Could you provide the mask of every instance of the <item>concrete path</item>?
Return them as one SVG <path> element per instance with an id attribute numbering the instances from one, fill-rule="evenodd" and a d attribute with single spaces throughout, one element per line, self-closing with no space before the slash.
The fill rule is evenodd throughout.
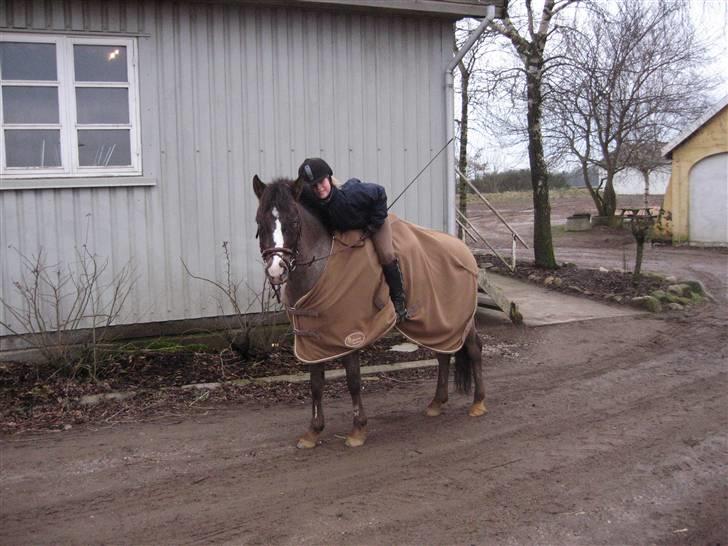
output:
<path id="1" fill-rule="evenodd" d="M 523 317 L 523 322 L 528 326 L 538 326 L 596 319 L 639 315 L 646 312 L 624 305 L 602 303 L 584 297 L 572 296 L 539 286 L 534 283 L 522 281 L 489 272 L 487 274 L 490 282 L 502 291 L 506 297 L 517 304 L 519 310 Z M 484 311 L 483 315 L 496 319 L 499 314 L 504 321 L 508 320 L 503 313 Z"/>

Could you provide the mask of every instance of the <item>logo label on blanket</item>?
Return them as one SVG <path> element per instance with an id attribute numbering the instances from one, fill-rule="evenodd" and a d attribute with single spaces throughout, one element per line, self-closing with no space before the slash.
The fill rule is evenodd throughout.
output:
<path id="1" fill-rule="evenodd" d="M 344 342 L 347 347 L 355 348 L 360 346 L 365 342 L 366 337 L 364 333 L 360 331 L 355 331 L 350 334 L 345 338 Z"/>

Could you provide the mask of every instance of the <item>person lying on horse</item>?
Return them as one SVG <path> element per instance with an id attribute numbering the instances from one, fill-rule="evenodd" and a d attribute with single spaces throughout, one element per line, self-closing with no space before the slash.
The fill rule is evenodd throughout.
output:
<path id="1" fill-rule="evenodd" d="M 370 236 L 373 243 L 387 283 L 389 287 L 390 295 L 399 322 L 410 318 L 406 305 L 406 297 L 401 270 L 393 248 L 391 227 L 387 211 L 387 197 L 385 189 L 378 184 L 365 182 L 352 178 L 340 186 L 327 162 L 320 158 L 308 158 L 301 165 L 298 172 L 299 178 L 308 184 L 315 198 L 315 202 L 324 222 L 330 229 L 341 231 L 360 229 L 364 231 L 365 236 Z"/>

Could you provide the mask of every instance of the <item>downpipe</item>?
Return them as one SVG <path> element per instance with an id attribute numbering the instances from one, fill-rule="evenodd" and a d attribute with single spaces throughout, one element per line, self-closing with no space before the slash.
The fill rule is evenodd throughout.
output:
<path id="1" fill-rule="evenodd" d="M 454 145 L 454 71 L 459 63 L 486 29 L 495 16 L 495 7 L 489 4 L 486 8 L 486 13 L 481 23 L 469 36 L 465 44 L 457 52 L 445 69 L 446 133 L 446 141 L 453 143 L 447 147 L 446 158 L 447 171 L 445 205 L 445 216 L 447 224 L 447 232 L 452 235 L 456 235 L 456 216 L 455 212 L 456 200 L 456 187 L 454 163 L 455 154 Z"/>

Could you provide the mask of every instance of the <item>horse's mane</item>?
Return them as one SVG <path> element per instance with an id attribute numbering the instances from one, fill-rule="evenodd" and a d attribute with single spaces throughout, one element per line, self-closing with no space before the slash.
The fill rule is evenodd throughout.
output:
<path id="1" fill-rule="evenodd" d="M 294 200 L 292 189 L 295 181 L 287 178 L 277 178 L 268 184 L 263 199 L 263 204 L 266 209 L 277 207 L 280 211 L 292 206 Z M 328 219 L 319 205 L 317 198 L 308 184 L 304 184 L 299 202 L 307 211 L 321 222 L 325 226 L 328 231 L 332 232 Z"/>

